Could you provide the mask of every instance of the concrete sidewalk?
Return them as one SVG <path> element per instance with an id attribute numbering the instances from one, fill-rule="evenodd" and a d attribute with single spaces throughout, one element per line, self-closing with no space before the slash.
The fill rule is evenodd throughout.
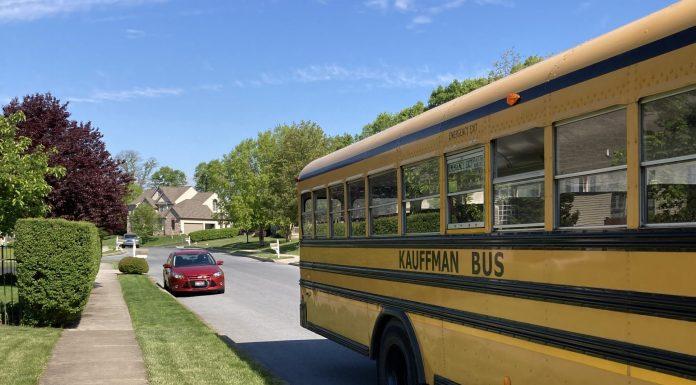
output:
<path id="1" fill-rule="evenodd" d="M 94 288 L 77 329 L 65 329 L 53 351 L 47 367 L 39 383 L 41 385 L 78 385 L 121 384 L 136 385 L 147 384 L 146 372 L 141 352 L 136 340 L 128 310 L 122 295 L 120 285 L 117 279 L 117 272 L 110 264 L 102 263 L 96 279 Z"/>

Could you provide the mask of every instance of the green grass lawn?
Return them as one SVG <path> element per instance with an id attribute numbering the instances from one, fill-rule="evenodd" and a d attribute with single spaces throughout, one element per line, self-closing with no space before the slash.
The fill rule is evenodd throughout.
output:
<path id="1" fill-rule="evenodd" d="M 280 384 L 281 382 L 250 361 L 241 356 L 225 343 L 218 335 L 172 297 L 155 286 L 148 277 L 139 275 L 120 275 L 119 279 L 126 302 L 128 306 L 137 338 L 143 353 L 150 385 L 196 384 L 201 385 L 238 384 Z"/>
<path id="2" fill-rule="evenodd" d="M 4 285 L 4 286 L 0 284 L 0 303 L 17 302 L 18 300 L 18 292 L 16 286 Z"/>
<path id="3" fill-rule="evenodd" d="M 143 247 L 156 247 L 173 246 L 186 245 L 186 239 L 189 237 L 186 235 L 178 235 L 174 236 L 161 236 L 155 237 L 147 242 L 143 243 Z"/>
<path id="4" fill-rule="evenodd" d="M 264 238 L 264 245 L 260 246 L 258 238 L 254 237 L 249 237 L 249 241 L 247 244 L 245 235 L 241 235 L 233 238 L 229 238 L 198 242 L 195 246 L 207 248 L 221 249 L 228 252 L 235 252 L 239 254 L 246 254 L 254 256 L 269 258 L 275 258 L 276 254 L 270 247 L 270 243 L 274 243 L 277 238 Z M 299 240 L 292 240 L 286 243 L 284 239 L 280 238 L 281 254 L 299 255 Z M 251 252 L 240 252 L 240 250 L 254 250 Z"/>
<path id="5" fill-rule="evenodd" d="M 34 328 L 7 326 L 0 325 L 0 368 L 0 384 L 7 385 L 35 385 L 43 372 L 54 345 L 60 336 L 61 330 L 49 328 Z"/>

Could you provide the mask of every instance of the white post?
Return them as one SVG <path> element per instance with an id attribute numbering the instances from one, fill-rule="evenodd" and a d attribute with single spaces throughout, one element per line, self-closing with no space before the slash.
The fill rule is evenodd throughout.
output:
<path id="1" fill-rule="evenodd" d="M 280 246 L 279 241 L 277 238 L 276 241 L 274 244 L 271 244 L 271 248 L 275 251 L 276 251 L 277 257 L 278 259 L 280 256 Z"/>
<path id="2" fill-rule="evenodd" d="M 189 235 L 186 240 L 188 246 L 192 245 L 191 244 L 191 240 Z"/>
<path id="3" fill-rule="evenodd" d="M 132 257 L 136 257 L 137 241 L 137 239 L 135 239 L 132 245 Z"/>

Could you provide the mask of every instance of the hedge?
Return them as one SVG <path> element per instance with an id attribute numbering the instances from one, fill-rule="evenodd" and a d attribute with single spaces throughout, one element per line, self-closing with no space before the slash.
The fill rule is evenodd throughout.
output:
<path id="1" fill-rule="evenodd" d="M 234 228 L 223 228 L 219 229 L 213 229 L 194 231 L 189 234 L 191 242 L 199 242 L 203 241 L 235 237 L 235 236 L 239 235 L 239 230 Z"/>
<path id="2" fill-rule="evenodd" d="M 15 256 L 17 260 L 17 283 L 19 294 L 19 302 L 22 310 L 21 323 L 34 326 L 66 326 L 78 321 L 90 294 L 99 266 L 101 255 L 101 246 L 98 230 L 93 224 L 86 222 L 73 222 L 61 219 L 20 219 L 15 226 L 16 241 Z"/>
<path id="3" fill-rule="evenodd" d="M 119 271 L 125 274 L 144 274 L 148 272 L 149 268 L 148 264 L 145 259 L 136 257 L 124 257 L 119 261 L 118 266 Z"/>

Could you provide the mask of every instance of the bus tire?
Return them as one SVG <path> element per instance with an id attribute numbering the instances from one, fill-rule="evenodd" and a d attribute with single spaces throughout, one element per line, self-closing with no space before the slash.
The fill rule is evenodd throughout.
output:
<path id="1" fill-rule="evenodd" d="M 399 321 L 391 320 L 384 328 L 380 341 L 379 355 L 377 359 L 378 379 L 378 385 L 417 385 L 417 368 L 413 350 L 410 345 L 409 339 L 405 330 Z"/>

